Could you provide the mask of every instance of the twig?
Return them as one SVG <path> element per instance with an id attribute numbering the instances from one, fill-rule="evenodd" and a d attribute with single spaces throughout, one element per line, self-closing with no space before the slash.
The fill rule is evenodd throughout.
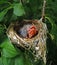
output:
<path id="1" fill-rule="evenodd" d="M 22 0 L 20 0 L 20 3 L 22 3 Z"/>
<path id="2" fill-rule="evenodd" d="M 46 0 L 44 0 L 43 4 L 42 15 L 42 20 L 44 23 L 45 16 L 45 12 Z"/>

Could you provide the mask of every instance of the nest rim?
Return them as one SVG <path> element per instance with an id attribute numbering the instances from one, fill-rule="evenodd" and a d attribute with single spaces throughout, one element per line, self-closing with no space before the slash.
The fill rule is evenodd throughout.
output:
<path id="1" fill-rule="evenodd" d="M 13 29 L 18 36 L 23 39 L 33 39 L 37 36 L 41 26 L 39 22 L 38 24 L 38 20 L 25 20 L 21 22 L 18 22 L 14 23 Z M 18 30 L 21 30 L 19 29 L 25 25 L 25 24 L 28 25 L 26 24 L 31 24 L 35 25 L 38 31 L 32 38 L 26 38 L 21 36 L 18 32 Z"/>

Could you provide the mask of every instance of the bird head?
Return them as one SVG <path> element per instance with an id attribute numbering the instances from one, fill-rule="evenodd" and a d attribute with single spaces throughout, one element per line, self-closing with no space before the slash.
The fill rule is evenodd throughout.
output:
<path id="1" fill-rule="evenodd" d="M 37 30 L 36 26 L 35 25 L 31 25 L 29 29 L 28 30 L 28 37 L 31 38 L 36 35 L 38 31 Z"/>

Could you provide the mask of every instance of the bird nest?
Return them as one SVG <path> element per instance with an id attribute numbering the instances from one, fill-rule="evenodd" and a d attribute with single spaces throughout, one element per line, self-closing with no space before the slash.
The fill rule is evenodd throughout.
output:
<path id="1" fill-rule="evenodd" d="M 32 50 L 32 53 L 35 54 L 35 58 L 39 58 L 38 59 L 42 58 L 43 62 L 46 63 L 46 46 L 47 32 L 47 28 L 46 24 L 42 22 L 42 18 L 41 20 L 22 20 L 24 21 L 17 23 L 19 22 L 13 23 L 11 23 L 8 28 L 7 30 L 7 34 L 10 39 L 12 43 L 16 44 L 18 46 L 27 50 Z M 34 24 L 36 27 L 38 31 L 36 35 L 31 38 L 29 38 L 21 37 L 23 36 L 19 33 L 18 32 L 22 26 L 23 28 L 24 25 L 28 25 L 26 24 Z"/>

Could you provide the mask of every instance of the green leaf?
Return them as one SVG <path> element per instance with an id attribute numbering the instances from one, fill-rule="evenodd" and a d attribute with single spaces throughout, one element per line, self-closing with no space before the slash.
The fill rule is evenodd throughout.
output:
<path id="1" fill-rule="evenodd" d="M 12 8 L 12 6 L 9 7 L 5 9 L 1 12 L 0 13 L 0 21 L 2 21 L 4 17 L 8 11 L 8 10 Z"/>
<path id="2" fill-rule="evenodd" d="M 6 58 L 7 57 L 2 57 L 2 59 L 3 65 L 14 65 L 14 59 Z"/>
<path id="3" fill-rule="evenodd" d="M 12 44 L 13 43 L 9 43 L 11 42 L 7 39 L 5 39 L 5 41 L 1 44 L 2 52 L 2 56 L 7 57 L 9 58 L 14 57 L 20 53 L 20 52 L 17 51 Z"/>
<path id="4" fill-rule="evenodd" d="M 24 8 L 22 4 L 23 3 L 21 3 L 14 4 L 14 5 L 13 9 L 14 7 L 13 13 L 17 16 L 21 16 L 25 14 Z"/>
<path id="5" fill-rule="evenodd" d="M 4 0 L 0 1 L 0 5 L 3 4 L 7 4 L 11 5 L 11 3 L 5 0 L 3 1 Z"/>
<path id="6" fill-rule="evenodd" d="M 47 17 L 44 18 L 48 19 L 52 26 L 51 30 L 50 31 L 50 35 L 53 41 L 54 40 L 56 44 L 57 42 L 57 27 L 53 20 L 51 18 Z"/>
<path id="7" fill-rule="evenodd" d="M 4 32 L 4 26 L 0 24 L 0 34 L 1 36 Z"/>
<path id="8" fill-rule="evenodd" d="M 0 56 L 0 65 L 3 65 L 2 58 Z"/>
<path id="9" fill-rule="evenodd" d="M 16 57 L 15 58 L 15 65 L 33 65 L 31 62 L 30 58 L 26 57 L 29 55 L 23 53 L 23 51 L 20 56 Z"/>
<path id="10" fill-rule="evenodd" d="M 10 20 L 12 21 L 13 20 L 17 20 L 18 17 L 16 15 L 12 14 L 12 16 Z"/>
<path id="11" fill-rule="evenodd" d="M 8 1 L 0 1 L 0 5 L 5 3 L 6 2 Z"/>
<path id="12" fill-rule="evenodd" d="M 30 61 L 27 57 L 25 60 L 25 65 L 33 65 L 31 61 L 31 59 Z"/>
<path id="13" fill-rule="evenodd" d="M 27 64 L 24 64 L 24 60 L 25 60 L 23 56 L 22 56 L 15 58 L 15 65 L 25 65 Z"/>
<path id="14" fill-rule="evenodd" d="M 10 60 L 4 57 L 2 57 L 2 59 L 3 65 L 9 65 L 8 60 Z"/>
<path id="15" fill-rule="evenodd" d="M 0 23 L 0 45 L 1 43 L 4 39 L 5 37 L 4 32 L 5 34 L 5 29 L 4 25 L 1 25 Z"/>
<path id="16" fill-rule="evenodd" d="M 6 10 L 4 10 L 1 12 L 0 13 L 0 21 L 1 21 L 7 12 L 9 10 L 4 9 Z"/>
<path id="17" fill-rule="evenodd" d="M 15 61 L 14 57 L 13 59 L 11 58 L 7 58 L 2 56 L 0 59 L 0 65 L 14 65 L 14 61 L 15 63 L 14 59 Z"/>
<path id="18" fill-rule="evenodd" d="M 48 21 L 48 22 L 52 23 L 51 24 L 53 28 L 53 24 L 54 22 L 49 18 L 51 17 L 45 17 Z"/>

